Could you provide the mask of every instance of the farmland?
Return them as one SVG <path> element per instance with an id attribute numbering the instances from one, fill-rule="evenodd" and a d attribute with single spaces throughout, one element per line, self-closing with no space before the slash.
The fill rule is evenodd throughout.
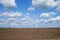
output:
<path id="1" fill-rule="evenodd" d="M 7 28 L 5 29 L 0 29 L 0 40 L 38 40 L 47 39 L 45 40 L 50 39 L 60 39 L 60 29 L 58 28 L 54 28 L 56 29 L 52 28 L 47 29 L 49 28 L 10 28 L 12 29 Z"/>

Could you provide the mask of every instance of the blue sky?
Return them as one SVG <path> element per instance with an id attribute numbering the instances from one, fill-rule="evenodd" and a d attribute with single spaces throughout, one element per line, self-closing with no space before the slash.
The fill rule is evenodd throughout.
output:
<path id="1" fill-rule="evenodd" d="M 0 28 L 60 28 L 60 0 L 0 0 Z"/>

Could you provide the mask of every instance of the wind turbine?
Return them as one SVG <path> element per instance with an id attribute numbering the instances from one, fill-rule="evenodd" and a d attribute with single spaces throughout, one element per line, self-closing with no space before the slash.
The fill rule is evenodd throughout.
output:
<path id="1" fill-rule="evenodd" d="M 36 18 L 38 17 L 33 16 L 35 25 L 36 29 L 38 27 L 38 23 L 41 22 Z"/>
<path id="2" fill-rule="evenodd" d="M 40 22 L 37 18 L 35 21 L 36 25 L 36 29 L 38 26 L 39 21 Z"/>

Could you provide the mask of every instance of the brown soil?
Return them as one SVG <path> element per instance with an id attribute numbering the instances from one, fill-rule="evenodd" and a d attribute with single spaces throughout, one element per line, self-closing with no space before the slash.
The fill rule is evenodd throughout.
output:
<path id="1" fill-rule="evenodd" d="M 47 39 L 59 39 L 60 37 L 60 29 L 58 28 L 54 29 L 50 28 L 52 29 L 43 28 L 45 29 L 39 28 L 23 28 L 25 29 L 21 28 L 16 28 L 14 29 L 8 29 L 0 30 L 0 40 L 34 40 Z"/>

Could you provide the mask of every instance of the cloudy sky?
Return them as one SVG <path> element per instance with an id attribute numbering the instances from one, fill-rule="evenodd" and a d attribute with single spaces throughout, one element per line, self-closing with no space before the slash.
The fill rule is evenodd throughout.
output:
<path id="1" fill-rule="evenodd" d="M 0 0 L 0 28 L 60 28 L 60 0 Z"/>

